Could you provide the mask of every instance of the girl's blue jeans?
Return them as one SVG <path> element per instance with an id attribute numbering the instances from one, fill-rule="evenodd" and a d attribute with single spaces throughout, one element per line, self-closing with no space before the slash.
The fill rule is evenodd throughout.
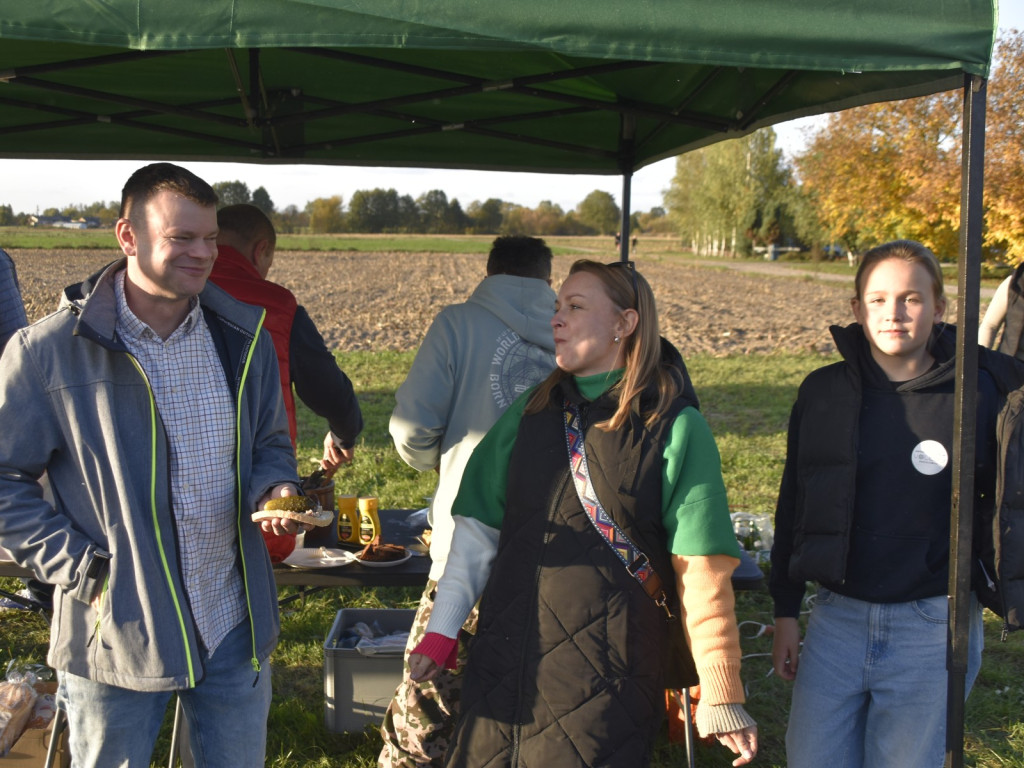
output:
<path id="1" fill-rule="evenodd" d="M 939 768 L 944 764 L 946 724 L 948 603 L 946 595 L 897 604 L 867 603 L 820 588 L 811 614 L 796 677 L 786 742 L 789 768 L 860 768 Z M 979 671 L 984 640 L 980 605 L 972 594 L 966 692 L 970 691 Z"/>
<path id="2" fill-rule="evenodd" d="M 189 724 L 192 752 L 197 768 L 254 768 L 264 765 L 268 714 L 271 698 L 270 662 L 263 661 L 258 677 L 251 664 L 252 650 L 249 624 L 246 619 L 232 630 L 211 656 L 203 655 L 204 676 L 195 688 L 177 691 Z M 76 768 L 148 768 L 155 742 L 172 692 L 138 692 L 104 684 L 61 672 L 58 694 L 61 707 L 67 710 L 72 764 Z"/>

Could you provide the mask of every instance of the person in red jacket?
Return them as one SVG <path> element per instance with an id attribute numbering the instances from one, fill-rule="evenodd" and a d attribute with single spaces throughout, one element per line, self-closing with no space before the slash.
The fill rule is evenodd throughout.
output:
<path id="1" fill-rule="evenodd" d="M 217 212 L 219 231 L 217 238 L 218 254 L 209 280 L 239 300 L 264 307 L 267 311 L 265 326 L 271 335 L 277 355 L 283 395 L 292 443 L 296 444 L 297 432 L 293 391 L 308 408 L 328 422 L 329 430 L 324 439 L 324 454 L 321 464 L 329 477 L 338 467 L 353 461 L 355 441 L 363 427 L 362 415 L 351 381 L 340 368 L 312 320 L 291 291 L 266 279 L 273 262 L 276 243 L 276 233 L 272 223 L 262 210 L 252 205 L 240 204 L 224 207 Z"/>

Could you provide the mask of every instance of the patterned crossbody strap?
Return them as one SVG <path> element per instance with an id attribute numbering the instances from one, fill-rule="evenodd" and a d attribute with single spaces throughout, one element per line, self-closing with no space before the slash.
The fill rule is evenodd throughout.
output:
<path id="1" fill-rule="evenodd" d="M 623 564 L 630 575 L 659 606 L 663 608 L 669 618 L 673 618 L 661 580 L 651 565 L 648 558 L 629 538 L 607 513 L 598 498 L 592 483 L 585 451 L 582 421 L 578 408 L 566 398 L 564 402 L 565 431 L 571 475 L 582 506 L 592 524 Z"/>

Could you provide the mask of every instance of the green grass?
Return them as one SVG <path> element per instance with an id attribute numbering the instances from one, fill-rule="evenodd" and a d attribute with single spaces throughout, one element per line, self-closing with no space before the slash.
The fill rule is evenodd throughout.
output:
<path id="1" fill-rule="evenodd" d="M 1 227 L 0 232 L 0 246 L 6 249 L 30 248 L 37 249 L 102 249 L 117 248 L 113 229 L 73 230 L 50 228 L 17 227 Z"/>
<path id="2" fill-rule="evenodd" d="M 282 640 L 273 658 L 274 696 L 269 728 L 268 765 L 277 768 L 371 768 L 381 743 L 373 728 L 358 734 L 329 734 L 323 726 L 323 641 L 337 610 L 343 607 L 414 607 L 418 589 L 346 589 L 324 591 L 290 603 L 282 611 Z M 784 459 L 786 421 L 799 383 L 807 372 L 831 360 L 811 355 L 772 355 L 723 358 L 695 357 L 687 361 L 705 413 L 718 441 L 732 507 L 755 512 L 772 512 Z M 434 488 L 434 473 L 415 473 L 398 460 L 386 429 L 395 391 L 411 365 L 412 353 L 355 352 L 339 355 L 340 364 L 355 384 L 367 425 L 358 443 L 354 465 L 335 476 L 337 493 L 377 494 L 384 506 L 419 507 Z M 1008 643 L 999 643 L 999 621 L 987 615 L 985 664 L 967 706 L 966 765 L 988 768 L 1024 768 L 1024 650 L 1021 636 L 1011 635 Z M 790 687 L 769 672 L 770 636 L 754 637 L 761 625 L 771 625 L 771 601 L 765 592 L 739 592 L 736 611 L 743 624 L 744 680 L 748 693 L 748 708 L 759 723 L 762 749 L 755 766 L 785 766 L 784 739 Z M 47 627 L 42 617 L 10 611 L 0 618 L 0 663 L 12 656 L 38 662 L 44 659 Z M 308 473 L 322 452 L 321 441 L 327 426 L 299 405 L 300 469 Z M 655 768 L 676 768 L 686 765 L 682 748 L 668 744 L 664 735 L 656 746 Z M 700 766 L 728 766 L 731 760 L 723 747 L 699 744 L 697 761 Z M 152 764 L 166 765 L 170 723 L 166 723 Z M 288 587 L 281 596 L 295 592 Z"/>

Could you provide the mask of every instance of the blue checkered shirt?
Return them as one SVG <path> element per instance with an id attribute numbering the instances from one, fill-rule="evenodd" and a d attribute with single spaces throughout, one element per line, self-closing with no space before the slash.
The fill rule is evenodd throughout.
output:
<path id="1" fill-rule="evenodd" d="M 116 274 L 115 287 L 118 307 L 117 334 L 146 372 L 169 443 L 172 510 L 176 528 L 182 574 L 196 626 L 210 654 L 246 614 L 244 588 L 238 566 L 239 554 L 235 520 L 237 516 L 234 473 L 235 417 L 232 395 L 197 296 L 186 319 L 165 341 L 130 311 L 124 295 L 125 270 Z"/>

